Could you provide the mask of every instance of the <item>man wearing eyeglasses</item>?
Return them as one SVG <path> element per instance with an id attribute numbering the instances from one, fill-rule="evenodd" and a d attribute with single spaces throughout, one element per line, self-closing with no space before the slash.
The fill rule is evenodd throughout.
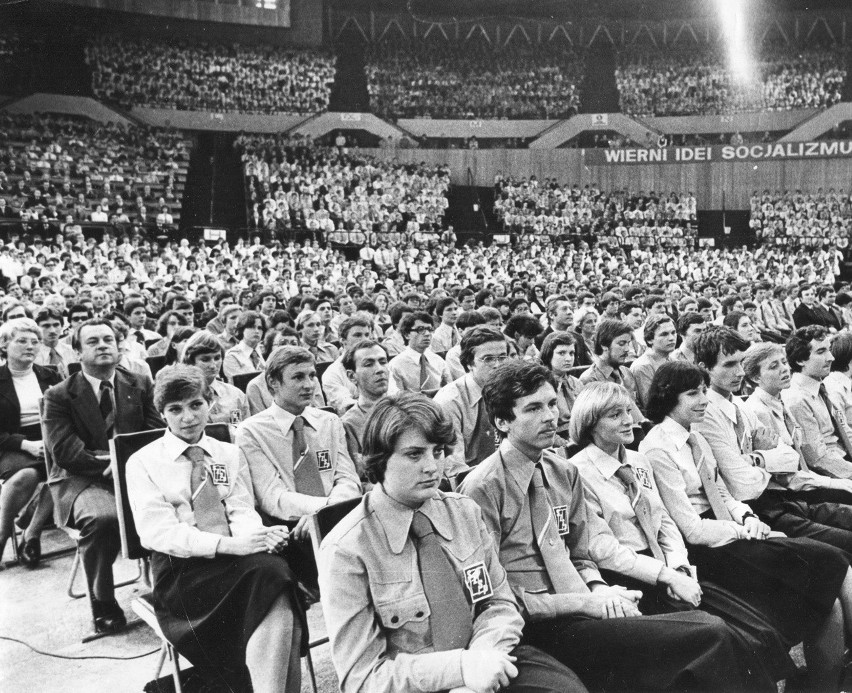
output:
<path id="1" fill-rule="evenodd" d="M 399 332 L 407 347 L 389 363 L 390 373 L 400 390 L 419 392 L 432 398 L 440 388 L 452 381 L 445 360 L 430 350 L 434 328 L 430 315 L 424 312 L 414 312 L 404 316 L 400 323 Z"/>
<path id="2" fill-rule="evenodd" d="M 468 372 L 463 376 L 444 387 L 436 394 L 435 400 L 453 422 L 457 442 L 451 454 L 445 459 L 445 476 L 450 477 L 475 465 L 496 451 L 495 433 L 490 421 L 482 394 L 482 389 L 494 372 L 509 357 L 506 337 L 495 327 L 477 326 L 466 332 L 461 341 L 460 363 Z"/>

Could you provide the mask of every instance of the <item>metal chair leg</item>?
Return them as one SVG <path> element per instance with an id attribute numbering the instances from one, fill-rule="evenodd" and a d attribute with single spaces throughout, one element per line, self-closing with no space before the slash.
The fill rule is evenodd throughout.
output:
<path id="1" fill-rule="evenodd" d="M 144 574 L 144 561 L 141 559 L 137 559 L 137 574 L 131 579 L 115 584 L 114 587 L 117 588 L 130 585 L 138 581 L 143 578 Z"/>
<path id="2" fill-rule="evenodd" d="M 87 592 L 74 592 L 74 584 L 81 565 L 81 555 L 78 548 L 75 554 L 67 587 L 67 593 L 70 598 L 75 599 L 79 599 L 87 596 Z"/>
<path id="3" fill-rule="evenodd" d="M 313 663 L 311 654 L 310 647 L 309 648 L 306 655 L 306 662 L 312 689 L 313 693 L 318 693 L 317 685 Z"/>
<path id="4" fill-rule="evenodd" d="M 155 680 L 159 678 L 162 671 L 167 654 L 167 644 L 163 642 L 160 649 L 158 660 L 155 670 L 154 677 Z"/>
<path id="5" fill-rule="evenodd" d="M 179 655 L 173 646 L 169 643 L 165 643 L 168 650 L 168 655 L 172 665 L 172 675 L 176 693 L 182 693 L 182 687 L 180 679 L 180 670 Z"/>

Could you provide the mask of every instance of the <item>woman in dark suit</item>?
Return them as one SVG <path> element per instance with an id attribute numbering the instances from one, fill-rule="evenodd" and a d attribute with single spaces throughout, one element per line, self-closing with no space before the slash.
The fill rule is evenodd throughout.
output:
<path id="1" fill-rule="evenodd" d="M 46 477 L 39 409 L 39 403 L 44 391 L 62 379 L 54 369 L 33 364 L 42 343 L 42 332 L 34 321 L 28 318 L 18 318 L 5 322 L 0 329 L 0 356 L 6 357 L 6 364 L 0 367 L 0 478 L 3 482 L 0 498 L 0 556 L 14 529 L 14 520 L 34 494 Z M 19 551 L 19 562 L 29 567 L 35 566 L 41 559 L 40 533 L 52 513 L 52 500 L 46 489 L 38 498 L 34 512 L 24 534 Z"/>

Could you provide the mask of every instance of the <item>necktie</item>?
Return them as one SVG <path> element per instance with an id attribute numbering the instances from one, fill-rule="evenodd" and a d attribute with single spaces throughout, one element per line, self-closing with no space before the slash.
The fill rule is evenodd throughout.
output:
<path id="1" fill-rule="evenodd" d="M 99 407 L 105 426 L 108 437 L 112 437 L 115 420 L 115 416 L 114 407 L 111 394 L 112 384 L 108 381 L 102 380 L 100 386 L 100 396 Z"/>
<path id="2" fill-rule="evenodd" d="M 466 648 L 472 636 L 471 606 L 468 601 L 458 574 L 441 546 L 430 519 L 417 510 L 412 519 L 411 529 L 418 557 L 421 580 L 431 610 L 430 625 L 434 650 L 439 651 Z"/>
<path id="3" fill-rule="evenodd" d="M 622 378 L 620 374 L 619 369 L 613 369 L 610 377 L 612 381 L 619 385 L 623 384 Z"/>
<path id="4" fill-rule="evenodd" d="M 570 415 L 573 404 L 574 398 L 573 394 L 569 388 L 566 380 L 560 380 L 558 386 L 558 397 L 557 401 L 559 412 L 558 430 L 562 432 L 567 430 L 570 419 Z"/>
<path id="5" fill-rule="evenodd" d="M 642 492 L 633 468 L 623 463 L 620 468 L 616 471 L 616 475 L 625 486 L 631 499 L 631 504 L 634 510 L 637 521 L 646 539 L 654 557 L 661 561 L 665 561 L 665 556 L 658 542 L 657 532 L 653 525 L 651 509 L 649 500 Z"/>
<path id="6" fill-rule="evenodd" d="M 747 431 L 746 428 L 744 417 L 739 408 L 734 404 L 736 414 L 735 429 L 739 447 L 742 453 L 748 455 L 752 453 L 753 449 L 751 437 Z"/>
<path id="7" fill-rule="evenodd" d="M 190 446 L 184 451 L 184 456 L 192 462 L 192 466 L 190 483 L 191 487 L 191 500 L 197 528 L 201 531 L 227 536 L 231 535 L 226 513 L 219 494 L 205 465 L 206 456 L 202 448 L 198 446 Z"/>
<path id="8" fill-rule="evenodd" d="M 423 391 L 428 389 L 429 377 L 428 361 L 425 354 L 421 354 L 420 359 L 420 390 Z"/>
<path id="9" fill-rule="evenodd" d="M 321 475 L 319 471 L 316 455 L 310 448 L 306 440 L 304 429 L 305 421 L 303 416 L 296 416 L 292 425 L 293 434 L 292 459 L 294 471 L 294 479 L 297 493 L 320 497 L 327 495 L 323 485 Z"/>
<path id="10" fill-rule="evenodd" d="M 54 366 L 62 377 L 67 377 L 67 369 L 62 358 L 54 346 L 49 349 L 49 365 Z"/>
<path id="11" fill-rule="evenodd" d="M 554 512 L 549 499 L 540 464 L 536 464 L 529 488 L 530 511 L 535 540 L 540 552 L 555 593 L 562 594 L 579 592 L 586 593 L 590 591 L 571 561 L 564 539 L 559 535 L 553 516 Z"/>
<path id="12" fill-rule="evenodd" d="M 837 413 L 833 405 L 828 396 L 827 390 L 822 383 L 819 388 L 819 395 L 827 409 L 836 433 L 845 451 L 847 460 L 852 461 L 852 441 L 850 441 L 846 428 L 843 422 L 837 417 Z"/>
<path id="13" fill-rule="evenodd" d="M 137 342 L 140 346 L 144 348 L 145 346 L 144 333 L 140 330 L 138 330 L 134 332 L 134 334 Z"/>
<path id="14" fill-rule="evenodd" d="M 785 406 L 782 403 L 783 419 L 784 425 L 789 434 L 792 441 L 792 445 L 799 454 L 799 469 L 802 471 L 810 471 L 803 455 L 801 442 L 795 422 Z M 777 411 L 773 409 L 773 414 L 777 416 Z"/>
<path id="15" fill-rule="evenodd" d="M 252 350 L 250 357 L 253 366 L 256 370 L 260 370 L 261 359 L 259 355 L 256 350 Z"/>
<path id="16" fill-rule="evenodd" d="M 480 397 L 479 401 L 475 404 L 477 415 L 473 437 L 470 447 L 466 450 L 467 462 L 470 466 L 474 466 L 496 451 L 495 436 L 488 415 L 485 403 L 484 398 Z"/>
<path id="17" fill-rule="evenodd" d="M 697 471 L 706 497 L 717 520 L 734 520 L 723 500 L 718 487 L 708 468 L 701 448 L 695 433 L 690 433 L 687 442 L 690 448 Z"/>

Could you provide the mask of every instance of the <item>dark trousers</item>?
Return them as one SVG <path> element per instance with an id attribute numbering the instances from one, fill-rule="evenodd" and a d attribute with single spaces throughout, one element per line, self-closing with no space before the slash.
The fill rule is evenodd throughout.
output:
<path id="1" fill-rule="evenodd" d="M 108 601 L 114 599 L 114 583 L 112 566 L 118 555 L 121 546 L 117 513 L 116 502 L 113 492 L 102 485 L 92 485 L 80 493 L 74 502 L 71 514 L 71 526 L 80 531 L 78 546 L 89 589 L 90 596 L 100 601 Z"/>
<path id="2" fill-rule="evenodd" d="M 520 645 L 513 650 L 511 654 L 517 658 L 515 664 L 518 670 L 518 675 L 510 682 L 509 686 L 500 690 L 504 693 L 587 693 L 587 690 L 576 674 L 554 658 L 539 649 L 526 645 Z"/>
<path id="3" fill-rule="evenodd" d="M 804 492 L 793 492 L 773 490 L 767 490 L 758 498 L 747 502 L 759 517 L 774 530 L 783 532 L 789 537 L 807 537 L 840 548 L 852 557 L 852 505 L 827 501 L 828 498 L 835 498 L 844 493 L 827 490 Z"/>
<path id="4" fill-rule="evenodd" d="M 739 665 L 736 638 L 721 619 L 699 611 L 685 613 L 600 620 L 566 617 L 526 623 L 525 629 L 526 641 L 550 654 L 574 671 L 589 688 L 609 693 L 647 691 L 716 691 L 749 690 L 748 682 L 743 679 Z"/>

